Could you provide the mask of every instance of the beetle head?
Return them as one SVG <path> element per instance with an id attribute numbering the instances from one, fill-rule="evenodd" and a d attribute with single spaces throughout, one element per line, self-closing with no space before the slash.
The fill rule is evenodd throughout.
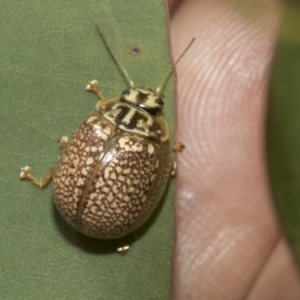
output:
<path id="1" fill-rule="evenodd" d="M 142 109 L 155 116 L 160 114 L 162 111 L 164 104 L 163 100 L 162 100 L 160 95 L 158 95 L 155 91 L 150 88 L 146 87 L 137 87 L 135 88 L 131 88 L 127 89 L 121 94 L 120 101 L 123 102 L 127 103 L 131 105 L 136 106 Z"/>

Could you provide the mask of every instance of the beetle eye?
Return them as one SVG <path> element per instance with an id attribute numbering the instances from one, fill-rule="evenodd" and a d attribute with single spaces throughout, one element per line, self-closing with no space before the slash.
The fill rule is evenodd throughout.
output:
<path id="1" fill-rule="evenodd" d="M 162 99 L 161 98 L 157 98 L 155 101 L 157 105 L 158 104 L 162 106 L 164 105 L 164 103 Z"/>
<path id="2" fill-rule="evenodd" d="M 129 95 L 130 94 L 130 90 L 128 89 L 127 89 L 123 91 L 122 94 L 123 95 Z"/>

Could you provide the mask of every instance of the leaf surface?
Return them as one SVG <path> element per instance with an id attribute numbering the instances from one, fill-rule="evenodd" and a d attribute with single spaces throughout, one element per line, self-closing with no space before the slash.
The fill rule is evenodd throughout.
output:
<path id="1" fill-rule="evenodd" d="M 270 88 L 270 100 L 268 112 L 267 133 L 267 150 L 271 183 L 274 198 L 283 228 L 295 254 L 298 264 L 300 263 L 300 37 L 299 33 L 300 25 L 300 9 L 299 2 L 295 1 L 289 1 L 285 11 L 279 38 L 277 52 L 275 57 Z"/>

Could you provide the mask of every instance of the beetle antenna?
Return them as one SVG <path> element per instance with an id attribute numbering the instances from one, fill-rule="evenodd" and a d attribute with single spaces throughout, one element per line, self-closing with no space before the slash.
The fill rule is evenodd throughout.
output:
<path id="1" fill-rule="evenodd" d="M 116 54 L 115 53 L 112 47 L 106 38 L 102 30 L 98 24 L 96 24 L 96 28 L 106 47 L 114 59 L 118 67 L 123 73 L 125 77 L 129 84 L 130 88 L 132 88 L 134 87 L 134 83 L 133 82 L 130 78 L 127 72 L 123 66 L 120 60 Z"/>
<path id="2" fill-rule="evenodd" d="M 176 66 L 181 59 L 189 49 L 192 45 L 195 40 L 195 38 L 193 38 L 189 44 L 183 52 L 176 61 L 171 69 L 167 74 L 160 85 L 159 86 L 156 90 L 157 95 L 161 95 L 161 92 L 164 87 L 166 84 L 169 78 L 172 74 L 174 71 Z"/>

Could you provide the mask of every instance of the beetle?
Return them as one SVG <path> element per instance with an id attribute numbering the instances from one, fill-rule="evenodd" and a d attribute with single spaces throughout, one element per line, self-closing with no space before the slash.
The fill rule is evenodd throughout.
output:
<path id="1" fill-rule="evenodd" d="M 146 221 L 158 205 L 167 184 L 170 174 L 175 172 L 175 164 L 173 160 L 172 150 L 176 152 L 182 152 L 184 144 L 178 143 L 171 149 L 169 145 L 169 132 L 168 125 L 162 115 L 164 103 L 161 92 L 178 62 L 191 45 L 193 40 L 178 59 L 161 84 L 156 90 L 144 86 L 136 87 L 107 40 L 100 27 L 96 25 L 99 34 L 110 53 L 129 84 L 128 88 L 116 99 L 107 100 L 99 88 L 96 80 L 90 81 L 87 86 L 87 90 L 97 94 L 98 100 L 94 112 L 82 121 L 69 140 L 65 137 L 61 138 L 59 145 L 64 150 L 56 167 L 51 167 L 39 180 L 33 176 L 30 167 L 21 168 L 20 178 L 29 180 L 34 184 L 42 188 L 46 186 L 52 178 L 54 203 L 59 213 L 70 225 L 83 234 L 94 238 L 107 239 L 120 238 L 134 231 Z M 128 246 L 124 246 L 120 251 L 127 250 Z"/>

